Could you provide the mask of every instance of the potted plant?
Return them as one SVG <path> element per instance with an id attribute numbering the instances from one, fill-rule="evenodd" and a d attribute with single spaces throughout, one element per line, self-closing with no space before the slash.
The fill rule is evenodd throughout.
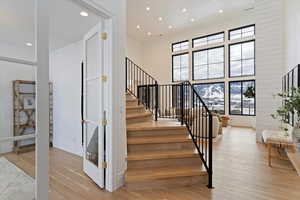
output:
<path id="1" fill-rule="evenodd" d="M 293 88 L 288 92 L 281 92 L 274 96 L 279 96 L 282 100 L 282 105 L 276 110 L 275 114 L 270 115 L 275 119 L 278 119 L 281 123 L 281 124 L 280 128 L 286 132 L 287 135 L 287 130 L 286 123 L 287 125 L 289 121 L 288 118 L 288 113 L 292 113 L 296 116 L 296 120 L 294 124 L 294 132 L 295 136 L 300 137 L 300 88 Z"/>
<path id="2" fill-rule="evenodd" d="M 249 99 L 255 98 L 255 87 L 253 86 L 249 86 L 245 92 L 244 91 L 244 96 Z M 249 102 L 249 112 L 250 114 L 251 105 Z"/>

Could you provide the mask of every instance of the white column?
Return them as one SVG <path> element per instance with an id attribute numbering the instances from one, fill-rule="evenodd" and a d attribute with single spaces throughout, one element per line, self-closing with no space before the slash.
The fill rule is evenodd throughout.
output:
<path id="1" fill-rule="evenodd" d="M 256 29 L 256 121 L 257 141 L 261 141 L 261 134 L 264 129 L 278 129 L 279 125 L 278 121 L 273 119 L 270 115 L 274 113 L 281 104 L 280 98 L 274 99 L 272 95 L 281 91 L 281 82 L 284 69 L 284 22 L 284 1 L 280 0 L 256 0 L 255 3 Z"/>
<path id="2" fill-rule="evenodd" d="M 37 135 L 36 140 L 36 200 L 48 200 L 49 178 L 48 172 L 49 170 L 49 107 L 49 14 L 50 4 L 49 0 L 36 0 L 36 45 L 37 43 L 36 52 L 37 63 L 36 80 L 36 112 L 37 116 L 36 121 L 36 131 Z"/>

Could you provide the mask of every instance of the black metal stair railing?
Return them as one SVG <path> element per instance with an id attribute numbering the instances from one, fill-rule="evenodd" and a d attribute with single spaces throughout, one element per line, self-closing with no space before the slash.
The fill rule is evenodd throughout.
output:
<path id="1" fill-rule="evenodd" d="M 126 58 L 126 91 L 137 97 L 140 103 L 141 103 L 155 115 L 155 119 L 160 118 L 178 119 L 182 124 L 186 126 L 196 148 L 203 165 L 208 173 L 208 187 L 212 189 L 213 161 L 213 118 L 212 114 L 194 88 L 192 84 L 188 81 L 176 84 L 172 84 L 158 85 L 158 82 L 151 76 L 145 72 L 139 67 L 133 63 L 130 59 Z"/>
<path id="2" fill-rule="evenodd" d="M 213 118 L 212 114 L 207 107 L 203 101 L 190 82 L 183 82 L 181 88 L 182 86 L 181 93 L 181 109 L 182 115 L 181 122 L 186 125 L 187 128 L 194 143 L 196 148 L 205 168 L 208 173 L 208 188 L 212 188 L 213 163 L 212 161 L 213 157 Z"/>
<path id="3" fill-rule="evenodd" d="M 212 114 L 207 107 L 199 95 L 196 91 L 191 83 L 187 81 L 182 83 L 174 84 L 159 85 L 158 96 L 158 117 L 163 118 L 178 119 L 182 124 L 186 126 L 193 141 L 205 168 L 208 173 L 209 179 L 208 187 L 212 188 L 212 159 L 213 123 L 213 119 Z"/>
<path id="4" fill-rule="evenodd" d="M 126 71 L 125 69 L 126 75 L 126 84 L 126 91 L 137 98 L 139 102 L 139 104 L 143 104 L 146 108 L 146 109 L 150 111 L 154 114 L 155 118 L 156 121 L 158 117 L 158 100 L 157 102 L 158 96 L 158 82 L 150 75 L 128 58 L 125 59 L 126 65 Z"/>

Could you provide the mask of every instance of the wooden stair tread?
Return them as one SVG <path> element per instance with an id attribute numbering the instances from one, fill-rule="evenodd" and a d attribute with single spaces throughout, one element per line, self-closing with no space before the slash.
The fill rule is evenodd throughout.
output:
<path id="1" fill-rule="evenodd" d="M 147 160 L 166 159 L 179 158 L 191 158 L 198 157 L 198 154 L 195 152 L 191 150 L 173 150 L 171 151 L 156 151 L 146 152 L 128 153 L 127 161 Z"/>
<path id="2" fill-rule="evenodd" d="M 126 173 L 126 181 L 129 182 L 139 181 L 150 180 L 154 180 L 170 178 L 182 177 L 199 176 L 203 176 L 207 175 L 207 172 L 203 169 L 200 168 L 202 167 L 179 167 L 181 168 L 175 167 L 165 167 L 163 168 L 152 168 L 132 169 L 133 170 L 128 169 Z"/>
<path id="3" fill-rule="evenodd" d="M 137 102 L 138 100 L 134 98 L 130 99 L 126 99 L 126 102 Z"/>
<path id="4" fill-rule="evenodd" d="M 142 109 L 145 107 L 142 105 L 137 105 L 135 106 L 128 106 L 127 105 L 126 110 L 133 110 L 138 109 Z"/>
<path id="5" fill-rule="evenodd" d="M 175 135 L 173 136 L 155 137 L 140 137 L 142 138 L 136 137 L 131 137 L 127 139 L 127 144 L 156 144 L 173 143 L 181 143 L 192 142 L 192 139 L 191 139 L 184 135 L 185 136 L 178 135 L 180 136 Z"/>
<path id="6" fill-rule="evenodd" d="M 134 119 L 148 117 L 152 116 L 152 113 L 150 112 L 145 112 L 141 113 L 137 113 L 131 114 L 127 114 L 126 119 Z"/>
<path id="7" fill-rule="evenodd" d="M 135 131 L 152 130 L 181 130 L 186 129 L 186 127 L 181 125 L 177 120 L 157 120 L 159 121 L 155 121 L 141 122 L 127 126 L 127 131 Z"/>

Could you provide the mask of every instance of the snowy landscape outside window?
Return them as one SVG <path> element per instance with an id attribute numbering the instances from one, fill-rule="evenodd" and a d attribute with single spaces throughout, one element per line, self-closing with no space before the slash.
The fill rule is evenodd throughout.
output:
<path id="1" fill-rule="evenodd" d="M 223 82 L 221 83 L 201 84 L 195 84 L 194 86 L 197 92 L 203 100 L 206 105 L 207 105 L 209 109 L 220 114 L 225 114 L 225 108 L 224 91 L 225 87 Z"/>

